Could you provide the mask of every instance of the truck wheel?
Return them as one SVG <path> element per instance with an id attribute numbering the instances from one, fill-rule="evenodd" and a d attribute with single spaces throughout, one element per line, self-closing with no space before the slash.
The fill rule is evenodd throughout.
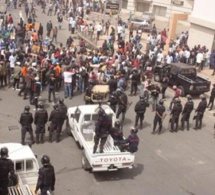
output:
<path id="1" fill-rule="evenodd" d="M 92 169 L 89 163 L 89 162 L 86 157 L 85 152 L 83 149 L 82 154 L 81 162 L 82 164 L 82 168 L 86 171 L 90 171 Z"/>
<path id="2" fill-rule="evenodd" d="M 72 135 L 71 131 L 70 126 L 67 118 L 66 125 L 66 131 L 68 136 L 72 136 Z"/>
<path id="3" fill-rule="evenodd" d="M 181 90 L 180 96 L 183 97 L 186 95 L 183 87 L 181 86 L 180 86 L 177 88 Z"/>
<path id="4" fill-rule="evenodd" d="M 161 78 L 160 77 L 156 72 L 154 76 L 154 81 L 159 82 L 161 82 Z"/>

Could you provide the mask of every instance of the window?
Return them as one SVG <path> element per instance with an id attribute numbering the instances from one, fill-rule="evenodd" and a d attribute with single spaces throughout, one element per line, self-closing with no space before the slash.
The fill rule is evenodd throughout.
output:
<path id="1" fill-rule="evenodd" d="M 178 67 L 174 66 L 173 65 L 170 71 L 171 74 L 176 75 L 177 75 L 178 71 Z"/>
<path id="2" fill-rule="evenodd" d="M 166 16 L 167 8 L 167 7 L 160 6 L 154 5 L 153 8 L 153 13 L 154 11 L 155 15 L 162 16 Z"/>
<path id="3" fill-rule="evenodd" d="M 98 119 L 98 114 L 93 114 L 92 116 L 92 120 L 95 121 L 99 120 Z"/>
<path id="4" fill-rule="evenodd" d="M 15 167 L 15 168 L 17 172 L 19 171 L 23 171 L 24 169 L 24 161 L 18 161 L 20 162 L 16 162 Z"/>
<path id="5" fill-rule="evenodd" d="M 90 113 L 89 115 L 84 115 L 84 121 L 90 121 L 91 117 Z"/>
<path id="6" fill-rule="evenodd" d="M 196 73 L 196 69 L 195 68 L 191 68 L 189 69 L 182 69 L 180 73 L 183 75 L 187 75 L 190 74 L 188 75 L 193 74 L 195 75 Z"/>
<path id="7" fill-rule="evenodd" d="M 15 168 L 17 172 L 22 171 L 23 171 L 25 170 L 25 166 L 24 161 L 19 161 L 15 163 Z M 26 160 L 26 171 L 34 169 L 33 168 L 33 161 L 31 160 Z"/>
<path id="8" fill-rule="evenodd" d="M 33 168 L 33 161 L 31 160 L 26 160 L 26 171 L 34 169 Z"/>

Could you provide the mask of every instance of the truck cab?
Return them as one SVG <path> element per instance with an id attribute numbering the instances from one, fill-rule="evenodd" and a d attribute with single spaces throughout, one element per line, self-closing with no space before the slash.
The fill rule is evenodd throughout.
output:
<path id="1" fill-rule="evenodd" d="M 17 194 L 24 195 L 34 195 L 34 189 L 35 191 L 38 175 L 39 165 L 36 157 L 29 146 L 20 144 L 18 143 L 3 143 L 5 144 L 0 144 L 0 148 L 5 147 L 7 147 L 9 151 L 9 156 L 8 158 L 12 160 L 14 163 L 14 169 L 16 174 L 17 174 L 19 182 L 17 186 L 13 186 L 8 188 L 9 192 L 9 195 Z"/>
<path id="2" fill-rule="evenodd" d="M 176 85 L 181 91 L 181 96 L 183 96 L 187 94 L 196 95 L 197 95 L 210 91 L 210 86 L 211 82 L 209 80 L 202 77 L 198 75 L 197 74 L 196 68 L 193 66 L 182 63 L 173 63 L 171 64 L 167 64 L 159 65 L 155 66 L 154 71 L 154 80 L 158 82 L 162 82 L 164 76 L 167 75 L 169 78 L 169 85 L 174 86 L 172 85 Z"/>

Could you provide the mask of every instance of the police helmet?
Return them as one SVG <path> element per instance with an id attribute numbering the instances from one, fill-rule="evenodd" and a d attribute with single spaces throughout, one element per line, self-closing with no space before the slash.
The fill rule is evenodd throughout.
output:
<path id="1" fill-rule="evenodd" d="M 160 105 L 163 105 L 164 104 L 164 100 L 162 99 L 160 99 L 159 102 Z"/>
<path id="2" fill-rule="evenodd" d="M 30 110 L 30 106 L 25 106 L 24 110 L 25 108 L 25 111 L 29 111 Z"/>
<path id="3" fill-rule="evenodd" d="M 178 98 L 176 98 L 175 102 L 177 103 L 181 103 L 181 100 Z"/>
<path id="4" fill-rule="evenodd" d="M 119 127 L 121 125 L 120 120 L 117 119 L 115 122 L 115 127 Z"/>
<path id="5" fill-rule="evenodd" d="M 8 157 L 8 148 L 7 147 L 3 147 L 2 149 L 1 147 L 0 154 L 3 159 L 4 158 Z"/>
<path id="6" fill-rule="evenodd" d="M 132 127 L 131 129 L 131 133 L 135 133 L 135 135 L 138 131 L 139 130 L 135 127 Z"/>
<path id="7" fill-rule="evenodd" d="M 144 100 L 144 96 L 142 95 L 140 95 L 139 98 L 142 102 Z"/>
<path id="8" fill-rule="evenodd" d="M 42 102 L 39 102 L 38 105 L 39 108 L 44 108 L 44 106 Z"/>
<path id="9" fill-rule="evenodd" d="M 105 115 L 105 111 L 103 109 L 99 109 L 98 114 L 99 115 Z"/>
<path id="10" fill-rule="evenodd" d="M 60 104 L 64 103 L 64 99 L 62 98 L 60 98 L 59 101 Z"/>
<path id="11" fill-rule="evenodd" d="M 58 104 L 54 104 L 53 107 L 55 110 L 58 108 Z"/>
<path id="12" fill-rule="evenodd" d="M 188 94 L 186 97 L 189 101 L 190 100 L 192 99 L 192 96 Z"/>
<path id="13" fill-rule="evenodd" d="M 117 88 L 116 92 L 118 93 L 122 93 L 123 92 L 121 88 Z"/>
<path id="14" fill-rule="evenodd" d="M 50 163 L 50 159 L 48 155 L 43 155 L 41 159 L 41 163 L 44 165 L 45 164 L 49 164 Z"/>
<path id="15" fill-rule="evenodd" d="M 201 99 L 205 99 L 206 98 L 204 94 L 201 94 L 200 97 Z"/>

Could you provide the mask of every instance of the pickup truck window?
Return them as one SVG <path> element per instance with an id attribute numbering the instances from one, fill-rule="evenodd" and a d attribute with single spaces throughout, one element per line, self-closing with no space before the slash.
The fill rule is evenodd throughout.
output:
<path id="1" fill-rule="evenodd" d="M 174 66 L 172 66 L 170 72 L 171 74 L 176 75 L 177 75 L 178 71 L 178 67 Z"/>
<path id="2" fill-rule="evenodd" d="M 90 121 L 91 119 L 91 115 L 84 115 L 84 121 Z"/>
<path id="3" fill-rule="evenodd" d="M 15 163 L 15 167 L 16 171 L 24 171 L 24 160 L 22 161 L 18 161 Z M 34 169 L 33 168 L 33 161 L 31 160 L 26 160 L 26 171 Z"/>
<path id="4" fill-rule="evenodd" d="M 196 74 L 196 69 L 192 68 L 188 69 L 182 69 L 180 73 L 183 75 L 188 75 L 192 74 L 192 75 Z"/>

